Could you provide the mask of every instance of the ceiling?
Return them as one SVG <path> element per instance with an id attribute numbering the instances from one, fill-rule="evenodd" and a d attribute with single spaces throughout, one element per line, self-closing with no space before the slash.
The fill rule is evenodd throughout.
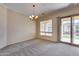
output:
<path id="1" fill-rule="evenodd" d="M 27 16 L 28 16 L 32 15 L 33 11 L 33 7 L 31 6 L 34 4 L 36 6 L 35 9 L 35 14 L 37 15 L 41 15 L 42 13 L 46 13 L 50 11 L 54 11 L 59 9 L 64 8 L 70 5 L 70 3 L 8 3 L 4 3 L 5 6 L 10 9 L 14 10 Z"/>

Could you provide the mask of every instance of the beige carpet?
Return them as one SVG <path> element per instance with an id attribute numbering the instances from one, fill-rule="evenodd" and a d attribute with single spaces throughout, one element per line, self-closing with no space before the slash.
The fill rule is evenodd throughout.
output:
<path id="1" fill-rule="evenodd" d="M 34 40 L 26 41 L 11 45 L 4 48 L 0 50 L 0 55 L 3 56 L 72 56 L 79 55 L 79 47 L 71 46 L 66 44 L 60 43 L 54 43 L 49 41 L 37 39 Z"/>

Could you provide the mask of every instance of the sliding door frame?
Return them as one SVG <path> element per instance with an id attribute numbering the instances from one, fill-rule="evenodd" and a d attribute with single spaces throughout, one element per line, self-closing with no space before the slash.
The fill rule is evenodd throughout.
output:
<path id="1" fill-rule="evenodd" d="M 78 46 L 79 48 L 79 45 L 73 44 L 73 28 L 72 24 L 73 26 L 73 21 L 72 17 L 75 16 L 79 16 L 79 14 L 76 14 L 72 15 L 60 17 L 57 17 L 58 21 L 57 20 L 58 26 L 57 25 L 58 29 L 58 32 L 57 30 L 58 34 L 57 37 L 58 35 L 58 42 L 59 42 L 71 45 L 76 46 Z M 71 28 L 71 33 L 70 31 L 71 37 L 70 35 L 71 42 L 70 43 L 61 41 L 61 19 L 63 18 L 67 18 L 68 17 L 72 18 L 70 19 L 71 23 L 70 22 Z"/>
<path id="2" fill-rule="evenodd" d="M 59 33 L 60 37 L 59 42 L 69 44 L 71 45 L 72 43 L 72 35 L 70 35 L 70 41 L 71 39 L 70 43 L 62 41 L 61 40 L 61 25 L 62 27 L 61 22 L 62 24 L 61 20 L 64 18 L 70 17 L 70 23 L 71 21 L 70 25 L 70 27 L 71 25 L 70 31 L 71 29 L 70 34 L 72 34 L 72 24 L 71 26 L 72 23 L 72 17 L 68 16 L 64 16 L 66 17 L 59 17 L 59 23 L 60 21 L 59 25 L 60 25 L 59 31 L 60 35 Z"/>

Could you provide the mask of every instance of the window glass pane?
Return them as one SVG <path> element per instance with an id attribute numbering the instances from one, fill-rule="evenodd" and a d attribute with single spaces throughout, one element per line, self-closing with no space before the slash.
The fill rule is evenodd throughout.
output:
<path id="1" fill-rule="evenodd" d="M 62 18 L 61 21 L 61 41 L 65 42 L 69 42 L 70 44 L 71 40 L 71 18 Z"/>
<path id="2" fill-rule="evenodd" d="M 52 20 L 48 20 L 46 23 L 46 32 L 52 32 Z"/>
<path id="3" fill-rule="evenodd" d="M 43 21 L 41 22 L 40 23 L 40 31 L 43 32 L 45 31 L 45 22 Z"/>
<path id="4" fill-rule="evenodd" d="M 74 16 L 73 19 L 73 43 L 75 44 L 79 44 L 79 16 Z"/>

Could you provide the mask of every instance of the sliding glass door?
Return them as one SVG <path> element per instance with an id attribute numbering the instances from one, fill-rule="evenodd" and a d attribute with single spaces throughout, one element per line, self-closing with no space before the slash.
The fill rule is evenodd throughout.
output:
<path id="1" fill-rule="evenodd" d="M 76 44 L 78 44 L 79 46 L 79 16 L 75 16 L 71 19 L 74 19 L 72 20 L 73 22 L 73 26 L 72 24 L 73 28 L 73 32 L 72 30 L 73 34 L 73 42 L 71 43 Z"/>
<path id="2" fill-rule="evenodd" d="M 71 18 L 69 17 L 67 18 L 62 18 L 61 21 L 61 41 L 70 43 L 71 41 Z"/>
<path id="3" fill-rule="evenodd" d="M 60 41 L 73 44 L 79 45 L 79 16 L 77 15 L 78 16 L 73 16 L 67 17 L 63 18 L 65 17 L 61 18 L 61 37 Z"/>

